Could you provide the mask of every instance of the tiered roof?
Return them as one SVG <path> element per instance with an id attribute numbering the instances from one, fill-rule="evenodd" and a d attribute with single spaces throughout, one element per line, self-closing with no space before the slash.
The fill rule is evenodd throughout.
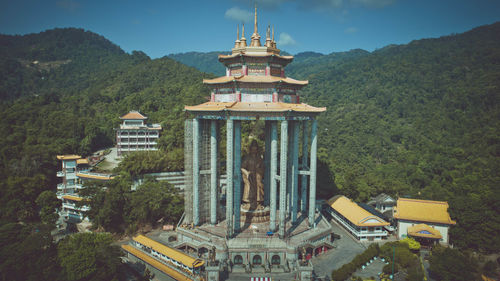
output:
<path id="1" fill-rule="evenodd" d="M 202 104 L 194 106 L 185 106 L 185 110 L 189 111 L 208 112 L 220 112 L 224 111 L 233 112 L 293 112 L 314 113 L 318 113 L 326 111 L 326 107 L 315 107 L 302 103 L 298 104 L 277 102 L 276 103 L 256 102 L 207 102 Z"/>
<path id="2" fill-rule="evenodd" d="M 120 119 L 135 120 L 144 120 L 148 118 L 140 113 L 141 112 L 135 111 L 130 111 L 130 112 L 126 114 L 121 117 L 120 118 Z"/>

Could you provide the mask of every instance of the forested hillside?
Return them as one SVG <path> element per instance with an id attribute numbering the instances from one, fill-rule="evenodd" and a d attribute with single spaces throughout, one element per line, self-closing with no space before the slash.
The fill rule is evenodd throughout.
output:
<path id="1" fill-rule="evenodd" d="M 500 238 L 497 234 L 500 229 L 500 162 L 500 111 L 499 107 L 500 61 L 500 23 L 475 29 L 467 33 L 439 38 L 415 41 L 405 45 L 392 45 L 371 53 L 361 50 L 326 55 L 307 53 L 300 55 L 287 69 L 288 76 L 311 81 L 302 93 L 302 102 L 329 108 L 319 119 L 320 180 L 332 175 L 331 190 L 322 190 L 319 194 L 330 194 L 336 189 L 360 202 L 380 192 L 396 195 L 449 201 L 452 216 L 458 223 L 452 230 L 451 240 L 459 246 L 488 251 L 500 251 Z M 126 53 L 103 37 L 81 29 L 56 29 L 37 34 L 21 36 L 0 36 L 0 113 L 0 131 L 4 137 L 0 139 L 0 222 L 39 222 L 37 198 L 43 190 L 53 190 L 57 181 L 55 155 L 69 153 L 85 154 L 112 144 L 119 116 L 133 109 L 139 110 L 164 128 L 160 142 L 161 155 L 151 156 L 155 163 L 170 163 L 174 166 L 165 169 L 180 169 L 183 161 L 169 161 L 182 157 L 184 105 L 201 103 L 208 94 L 208 89 L 202 85 L 202 79 L 209 76 L 175 61 L 168 57 L 152 60 L 141 52 Z M 129 162 L 125 169 L 138 170 Z M 206 72 L 213 68 L 206 62 Z M 212 59 L 218 64 L 216 52 Z M 205 59 L 192 59 L 205 63 Z"/>
<path id="2" fill-rule="evenodd" d="M 13 62 L 11 69 L 2 68 L 0 112 L 0 131 L 3 136 L 0 140 L 0 207 L 2 221 L 28 221 L 37 219 L 37 206 L 34 201 L 43 190 L 53 190 L 57 181 L 55 174 L 57 167 L 56 154 L 76 154 L 87 155 L 92 151 L 112 145 L 115 134 L 113 130 L 120 122 L 118 117 L 136 108 L 149 117 L 149 121 L 161 123 L 164 129 L 160 141 L 160 148 L 169 153 L 178 153 L 183 143 L 183 105 L 200 102 L 207 93 L 201 82 L 204 76 L 201 72 L 167 58 L 152 60 L 141 52 L 125 53 L 118 47 L 99 35 L 78 29 L 58 29 L 24 36 L 2 36 L 1 60 Z M 38 60 L 38 65 L 56 61 L 66 61 L 56 67 L 44 69 L 32 64 L 25 65 L 21 62 Z"/>
<path id="3" fill-rule="evenodd" d="M 319 117 L 320 138 L 319 147 L 321 163 L 326 163 L 340 192 L 358 201 L 363 201 L 381 192 L 399 196 L 449 201 L 451 215 L 458 222 L 451 232 L 451 239 L 456 245 L 493 251 L 500 251 L 500 237 L 496 234 L 500 229 L 500 135 L 500 22 L 461 34 L 432 39 L 417 40 L 405 45 L 391 45 L 371 53 L 360 50 L 323 55 L 310 52 L 299 54 L 287 68 L 287 76 L 310 81 L 310 85 L 304 88 L 301 101 L 314 105 L 326 106 L 328 110 Z"/>

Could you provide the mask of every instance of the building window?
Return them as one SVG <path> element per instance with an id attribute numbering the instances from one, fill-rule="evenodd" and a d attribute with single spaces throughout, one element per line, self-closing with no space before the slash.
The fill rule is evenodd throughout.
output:
<path id="1" fill-rule="evenodd" d="M 279 265 L 280 263 L 280 256 L 278 255 L 273 255 L 271 260 L 271 264 L 275 265 Z"/>
<path id="2" fill-rule="evenodd" d="M 258 265 L 262 264 L 262 259 L 260 255 L 255 255 L 252 260 L 252 262 L 254 265 Z"/>
<path id="3" fill-rule="evenodd" d="M 243 259 L 241 255 L 236 255 L 234 258 L 234 264 L 243 264 Z"/>

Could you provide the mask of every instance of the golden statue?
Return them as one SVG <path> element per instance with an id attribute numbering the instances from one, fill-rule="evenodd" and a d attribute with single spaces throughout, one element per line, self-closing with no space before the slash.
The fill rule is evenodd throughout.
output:
<path id="1" fill-rule="evenodd" d="M 243 195 L 242 200 L 244 209 L 260 209 L 264 208 L 263 204 L 264 200 L 264 186 L 263 182 L 264 172 L 264 166 L 262 157 L 257 141 L 253 140 L 250 145 L 249 151 L 248 155 L 243 158 L 241 168 L 242 176 L 244 183 Z"/>

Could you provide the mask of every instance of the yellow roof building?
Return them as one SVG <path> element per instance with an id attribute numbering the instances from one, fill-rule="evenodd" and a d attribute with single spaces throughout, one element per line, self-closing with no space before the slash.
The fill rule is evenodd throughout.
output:
<path id="1" fill-rule="evenodd" d="M 135 237 L 134 236 L 133 240 L 145 246 L 153 249 L 158 252 L 163 254 L 181 263 L 190 268 L 199 267 L 204 264 L 204 260 L 197 259 L 185 254 L 177 249 L 171 248 L 151 239 L 143 235 L 139 235 Z"/>
<path id="2" fill-rule="evenodd" d="M 390 224 L 382 219 L 374 215 L 362 208 L 357 204 L 346 197 L 341 195 L 338 195 L 331 198 L 327 201 L 328 205 L 348 220 L 353 224 L 359 227 L 363 227 L 386 226 Z"/>
<path id="3" fill-rule="evenodd" d="M 81 156 L 77 155 L 57 155 L 57 159 L 60 160 L 76 160 L 81 159 Z"/>
<path id="4" fill-rule="evenodd" d="M 394 218 L 401 220 L 409 220 L 414 221 L 436 223 L 452 225 L 457 223 L 451 219 L 448 210 L 449 206 L 447 202 L 441 201 L 421 200 L 417 199 L 399 198 L 397 201 L 397 205 L 394 211 Z"/>

